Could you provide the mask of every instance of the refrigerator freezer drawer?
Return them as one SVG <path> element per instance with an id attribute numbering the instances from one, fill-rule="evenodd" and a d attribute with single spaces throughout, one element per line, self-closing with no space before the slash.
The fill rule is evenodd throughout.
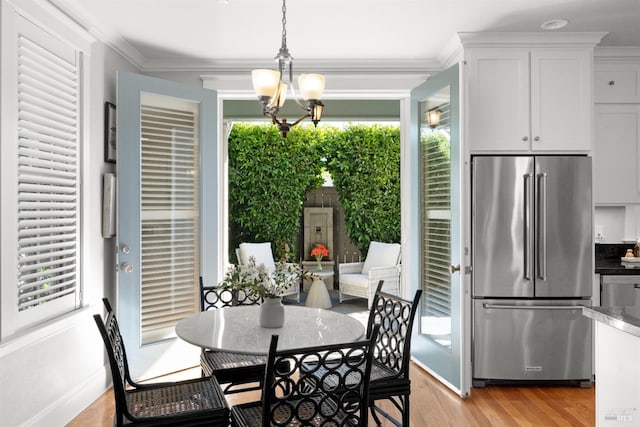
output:
<path id="1" fill-rule="evenodd" d="M 581 305 L 590 305 L 590 300 L 504 300 L 474 299 L 473 378 L 484 380 L 575 380 L 579 381 L 590 380 L 592 371 L 592 333 L 590 320 L 582 315 Z"/>

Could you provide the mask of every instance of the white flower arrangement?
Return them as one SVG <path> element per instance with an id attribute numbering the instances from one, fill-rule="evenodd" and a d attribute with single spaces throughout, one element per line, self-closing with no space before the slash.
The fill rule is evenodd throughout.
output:
<path id="1" fill-rule="evenodd" d="M 291 263 L 281 262 L 275 262 L 275 270 L 273 272 L 266 268 L 264 264 L 256 265 L 255 258 L 250 256 L 247 266 L 237 265 L 232 265 L 227 272 L 222 282 L 222 286 L 236 290 L 245 292 L 251 296 L 265 298 L 273 298 L 280 297 L 282 293 L 290 287 L 298 285 L 300 277 L 304 277 L 308 274 L 302 272 L 300 265 Z"/>

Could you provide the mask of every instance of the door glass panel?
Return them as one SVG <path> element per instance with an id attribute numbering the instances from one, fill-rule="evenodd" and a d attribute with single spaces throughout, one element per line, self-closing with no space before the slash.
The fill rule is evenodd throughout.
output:
<path id="1" fill-rule="evenodd" d="M 198 304 L 197 284 L 199 273 L 200 188 L 199 163 L 200 153 L 199 128 L 199 103 L 143 92 L 141 98 L 141 190 L 141 344 L 148 344 L 173 337 L 175 324 L 181 319 L 194 312 Z"/>
<path id="2" fill-rule="evenodd" d="M 451 274 L 449 270 L 451 255 L 451 157 L 450 134 L 451 123 L 450 118 L 450 87 L 447 86 L 420 103 L 420 143 L 422 214 L 421 240 L 422 250 L 421 266 L 423 279 L 422 286 L 423 293 L 419 315 L 419 332 L 441 346 L 451 349 Z"/>

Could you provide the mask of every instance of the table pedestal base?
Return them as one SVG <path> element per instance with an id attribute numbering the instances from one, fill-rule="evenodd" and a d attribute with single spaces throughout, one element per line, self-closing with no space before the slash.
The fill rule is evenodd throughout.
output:
<path id="1" fill-rule="evenodd" d="M 318 279 L 314 279 L 314 280 L 309 290 L 307 298 L 304 306 L 318 308 L 327 309 L 332 307 L 331 299 L 325 284 L 323 280 Z"/>

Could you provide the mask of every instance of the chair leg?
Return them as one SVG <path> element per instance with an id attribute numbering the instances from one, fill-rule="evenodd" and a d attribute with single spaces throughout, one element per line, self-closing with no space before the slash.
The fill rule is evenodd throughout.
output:
<path id="1" fill-rule="evenodd" d="M 381 422 L 376 413 L 376 410 L 375 401 L 371 401 L 369 405 L 370 411 L 369 411 L 377 426 L 381 426 Z"/>
<path id="2" fill-rule="evenodd" d="M 402 418 L 403 426 L 409 426 L 410 420 L 410 407 L 409 396 L 403 396 L 401 397 L 403 404 L 403 411 Z"/>
<path id="3" fill-rule="evenodd" d="M 409 395 L 398 395 L 400 396 L 386 398 L 387 400 L 393 404 L 400 413 L 401 415 L 402 422 L 400 422 L 389 413 L 383 409 L 375 405 L 375 401 L 370 401 L 369 408 L 376 425 L 380 426 L 381 422 L 377 415 L 378 413 L 388 420 L 394 425 L 398 427 L 410 427 L 409 400 Z"/>

